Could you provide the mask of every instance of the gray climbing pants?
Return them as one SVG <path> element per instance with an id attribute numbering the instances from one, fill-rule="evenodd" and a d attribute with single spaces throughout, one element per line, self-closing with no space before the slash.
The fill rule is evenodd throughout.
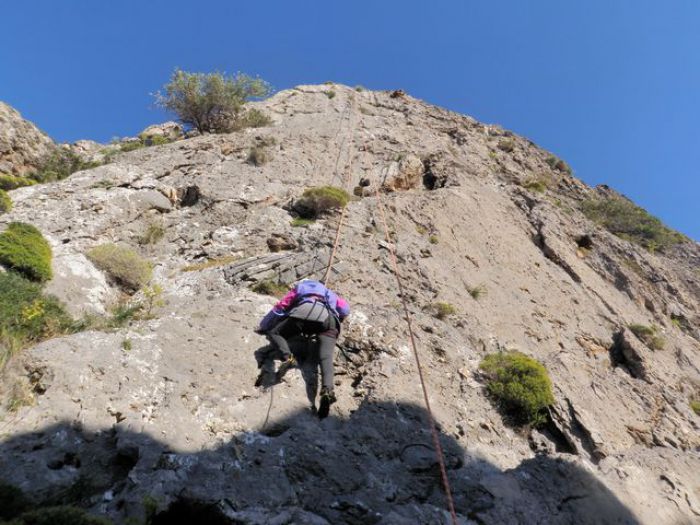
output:
<path id="1" fill-rule="evenodd" d="M 315 398 L 318 380 L 317 371 L 320 366 L 323 390 L 334 391 L 334 362 L 335 344 L 340 331 L 339 321 L 330 315 L 327 320 L 323 323 L 302 320 L 290 317 L 282 321 L 266 334 L 272 344 L 256 352 L 256 358 L 260 367 L 267 372 L 274 373 L 274 359 L 285 360 L 293 353 L 299 362 L 307 387 L 307 396 L 310 392 L 310 384 L 313 384 L 313 396 L 310 400 Z"/>

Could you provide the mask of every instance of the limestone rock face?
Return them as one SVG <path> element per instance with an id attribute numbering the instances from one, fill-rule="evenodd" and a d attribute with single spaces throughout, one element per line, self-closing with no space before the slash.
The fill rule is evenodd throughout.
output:
<path id="1" fill-rule="evenodd" d="M 56 146 L 52 139 L 30 122 L 22 118 L 20 114 L 15 109 L 3 102 L 0 102 L 0 173 L 20 176 L 34 171 L 39 165 L 43 157 L 49 153 Z"/>
<path id="2" fill-rule="evenodd" d="M 119 522 L 144 520 L 147 506 L 156 506 L 157 524 L 192 515 L 191 522 L 239 523 L 382 524 L 449 523 L 447 508 L 403 312 L 393 276 L 390 249 L 395 249 L 460 523 L 692 523 L 699 520 L 700 420 L 688 403 L 700 393 L 700 246 L 692 241 L 655 254 L 599 228 L 580 212 L 580 202 L 600 192 L 548 164 L 549 153 L 511 132 L 429 105 L 402 92 L 358 91 L 338 84 L 294 87 L 254 105 L 272 118 L 274 125 L 222 135 L 206 135 L 114 154 L 112 162 L 54 183 L 12 190 L 13 208 L 0 222 L 28 221 L 40 229 L 54 248 L 54 278 L 47 289 L 69 305 L 73 314 L 106 312 L 121 301 L 148 300 L 143 293 L 124 298 L 84 256 L 92 247 L 108 242 L 128 245 L 153 264 L 153 282 L 164 290 L 149 315 L 116 329 L 83 332 L 44 341 L 12 358 L 0 383 L 0 471 L 2 479 L 43 500 L 80 492 L 79 504 Z M 254 292 L 251 285 L 270 280 L 285 283 L 326 274 L 339 216 L 330 214 L 310 224 L 293 221 L 292 206 L 307 187 L 333 185 L 358 194 L 348 205 L 328 284 L 349 300 L 353 311 L 344 324 L 335 361 L 337 398 L 330 417 L 320 422 L 308 408 L 314 378 L 307 340 L 293 342 L 302 366 L 270 391 L 253 387 L 258 371 L 253 353 L 268 342 L 252 331 L 277 299 Z M 514 428 L 489 398 L 478 365 L 485 355 L 514 348 L 543 362 L 550 374 L 556 399 L 545 424 L 536 430 Z M 633 324 L 653 325 L 666 342 L 662 350 L 650 349 L 626 327 Z M 269 161 L 256 167 L 246 161 L 254 147 L 267 150 Z M 544 192 L 527 189 L 534 173 L 549 177 Z M 433 314 L 438 301 L 453 305 L 455 313 L 440 319 Z M 17 391 L 32 402 L 17 406 Z"/>
<path id="3" fill-rule="evenodd" d="M 164 123 L 148 126 L 138 136 L 144 140 L 152 139 L 155 137 L 160 137 L 169 140 L 176 140 L 182 138 L 184 134 L 183 126 L 173 121 L 169 121 Z"/>

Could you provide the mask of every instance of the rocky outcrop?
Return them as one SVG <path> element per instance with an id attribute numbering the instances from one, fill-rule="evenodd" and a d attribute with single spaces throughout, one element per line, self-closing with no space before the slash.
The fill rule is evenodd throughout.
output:
<path id="1" fill-rule="evenodd" d="M 56 147 L 54 142 L 43 132 L 30 122 L 22 118 L 20 114 L 14 108 L 0 101 L 0 173 L 20 176 L 33 172 L 40 166 L 42 159 Z"/>
<path id="2" fill-rule="evenodd" d="M 112 164 L 74 174 L 64 181 L 13 190 L 14 207 L 0 222 L 28 221 L 40 228 L 55 250 L 52 292 L 79 312 L 106 312 L 124 298 L 84 256 L 92 247 L 105 242 L 128 244 L 153 264 L 154 281 L 163 291 L 150 315 L 113 330 L 82 332 L 42 342 L 11 360 L 0 385 L 3 410 L 0 467 L 3 478 L 42 500 L 80 494 L 77 504 L 120 521 L 143 519 L 148 507 L 156 512 L 153 523 L 169 523 L 173 516 L 209 516 L 221 523 L 445 523 L 448 517 L 390 255 L 394 249 L 403 274 L 403 295 L 411 315 L 460 523 L 690 523 L 699 519 L 700 420 L 687 403 L 700 382 L 700 351 L 693 324 L 700 311 L 697 272 L 700 248 L 690 242 L 665 253 L 651 253 L 598 227 L 579 212 L 578 203 L 594 190 L 548 162 L 550 154 L 517 135 L 429 105 L 406 95 L 324 86 L 299 86 L 256 104 L 274 119 L 273 126 L 191 138 L 116 155 Z M 335 362 L 338 402 L 322 423 L 307 408 L 312 376 L 292 370 L 272 391 L 255 389 L 255 351 L 268 343 L 252 331 L 276 299 L 251 290 L 256 283 L 324 276 L 340 217 L 331 213 L 310 224 L 295 222 L 289 208 L 308 186 L 330 185 L 359 189 L 346 210 L 330 282 L 352 304 L 353 314 L 345 321 Z M 539 430 L 513 429 L 488 398 L 477 369 L 484 355 L 503 349 L 518 349 L 546 364 L 557 401 Z M 656 325 L 666 342 L 663 350 L 650 350 L 623 326 Z M 257 167 L 246 162 L 251 148 L 266 148 L 270 161 Z M 450 304 L 456 312 L 439 320 L 433 313 L 435 302 Z M 533 173 L 546 177 L 547 185 L 531 185 Z M 143 241 L 154 227 L 163 233 L 151 242 Z M 296 342 L 300 356 L 309 350 L 304 340 Z"/>

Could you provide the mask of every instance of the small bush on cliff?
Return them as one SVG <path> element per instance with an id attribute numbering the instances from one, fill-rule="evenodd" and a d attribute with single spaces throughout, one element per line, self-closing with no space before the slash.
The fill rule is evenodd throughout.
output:
<path id="1" fill-rule="evenodd" d="M 306 189 L 301 197 L 294 205 L 294 210 L 303 218 L 310 219 L 314 219 L 323 213 L 332 210 L 342 208 L 348 203 L 350 197 L 346 191 L 340 188 L 329 186 L 317 187 Z"/>
<path id="2" fill-rule="evenodd" d="M 635 334 L 635 336 L 643 342 L 650 348 L 653 350 L 662 350 L 665 345 L 665 340 L 662 336 L 658 335 L 658 328 L 655 326 L 649 326 L 638 324 L 632 324 L 627 327 Z"/>
<path id="3" fill-rule="evenodd" d="M 88 252 L 87 256 L 95 265 L 119 285 L 130 291 L 136 291 L 146 284 L 150 279 L 152 272 L 152 265 L 132 249 L 128 247 L 111 243 L 107 243 L 95 247 Z"/>
<path id="4" fill-rule="evenodd" d="M 700 400 L 691 400 L 689 403 L 691 408 L 696 415 L 700 416 Z"/>
<path id="5" fill-rule="evenodd" d="M 258 282 L 251 286 L 251 290 L 257 293 L 264 295 L 268 295 L 278 297 L 282 297 L 290 289 L 287 285 L 278 283 L 278 282 L 271 280 L 264 280 Z"/>
<path id="6" fill-rule="evenodd" d="M 5 190 L 0 189 L 0 214 L 8 212 L 12 209 L 12 200 Z"/>
<path id="7" fill-rule="evenodd" d="M 608 197 L 604 198 L 586 200 L 581 205 L 581 210 L 587 217 L 605 228 L 612 233 L 627 240 L 641 245 L 652 252 L 657 249 L 663 250 L 688 240 L 685 236 L 667 227 L 657 218 L 651 215 L 645 210 L 624 197 Z"/>
<path id="8" fill-rule="evenodd" d="M 563 160 L 554 155 L 550 155 L 546 160 L 546 162 L 552 169 L 560 171 L 569 175 L 571 175 L 572 171 L 569 165 Z"/>
<path id="9" fill-rule="evenodd" d="M 503 410 L 512 417 L 517 424 L 528 424 L 536 426 L 544 422 L 546 408 L 554 403 L 551 381 L 544 366 L 537 361 L 517 351 L 510 351 L 491 354 L 483 359 L 479 366 L 487 378 L 487 389 Z"/>
<path id="10" fill-rule="evenodd" d="M 72 320 L 57 299 L 51 296 L 44 295 L 39 284 L 30 282 L 14 272 L 0 273 L 0 367 L 14 353 L 30 343 L 39 341 L 65 332 L 71 329 Z"/>
<path id="11" fill-rule="evenodd" d="M 42 183 L 65 179 L 72 174 L 78 171 L 89 169 L 99 166 L 101 162 L 91 162 L 83 160 L 80 156 L 68 150 L 62 148 L 58 148 L 44 158 L 38 170 L 30 175 L 34 181 Z"/>
<path id="12" fill-rule="evenodd" d="M 451 303 L 443 302 L 438 302 L 431 305 L 434 316 L 438 319 L 443 320 L 451 315 L 455 314 L 457 311 L 455 307 Z"/>
<path id="13" fill-rule="evenodd" d="M 30 186 L 37 183 L 33 180 L 28 178 L 13 176 L 12 175 L 0 174 L 0 189 L 7 191 L 13 190 L 21 187 Z"/>
<path id="14" fill-rule="evenodd" d="M 250 150 L 246 161 L 247 163 L 257 167 L 261 166 L 267 163 L 271 157 L 264 147 L 256 146 Z"/>
<path id="15" fill-rule="evenodd" d="M 257 109 L 251 109 L 238 116 L 232 124 L 230 131 L 234 131 L 246 128 L 256 128 L 269 126 L 272 122 L 271 118 L 261 111 Z"/>
<path id="16" fill-rule="evenodd" d="M 52 256 L 49 244 L 43 237 L 40 231 L 31 225 L 18 222 L 14 222 L 9 224 L 6 230 L 0 234 L 0 264 L 21 274 L 30 280 L 42 282 L 50 279 L 52 275 L 51 268 L 51 260 Z"/>
<path id="17" fill-rule="evenodd" d="M 268 83 L 258 78 L 254 78 L 240 73 L 234 76 L 227 76 L 220 72 L 210 73 L 193 73 L 176 69 L 162 92 L 156 94 L 156 103 L 163 108 L 174 113 L 181 122 L 197 129 L 200 133 L 211 132 L 227 132 L 234 128 L 243 106 L 249 99 L 267 96 L 272 91 Z"/>

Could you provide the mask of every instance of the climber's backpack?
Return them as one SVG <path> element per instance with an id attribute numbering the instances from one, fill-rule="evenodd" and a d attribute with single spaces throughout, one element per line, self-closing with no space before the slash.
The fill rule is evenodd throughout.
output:
<path id="1" fill-rule="evenodd" d="M 337 296 L 325 287 L 322 283 L 312 280 L 306 280 L 299 283 L 296 288 L 297 297 L 293 306 L 288 315 L 289 317 L 319 324 L 326 325 L 331 317 L 337 318 L 338 316 L 336 309 L 337 303 Z"/>

